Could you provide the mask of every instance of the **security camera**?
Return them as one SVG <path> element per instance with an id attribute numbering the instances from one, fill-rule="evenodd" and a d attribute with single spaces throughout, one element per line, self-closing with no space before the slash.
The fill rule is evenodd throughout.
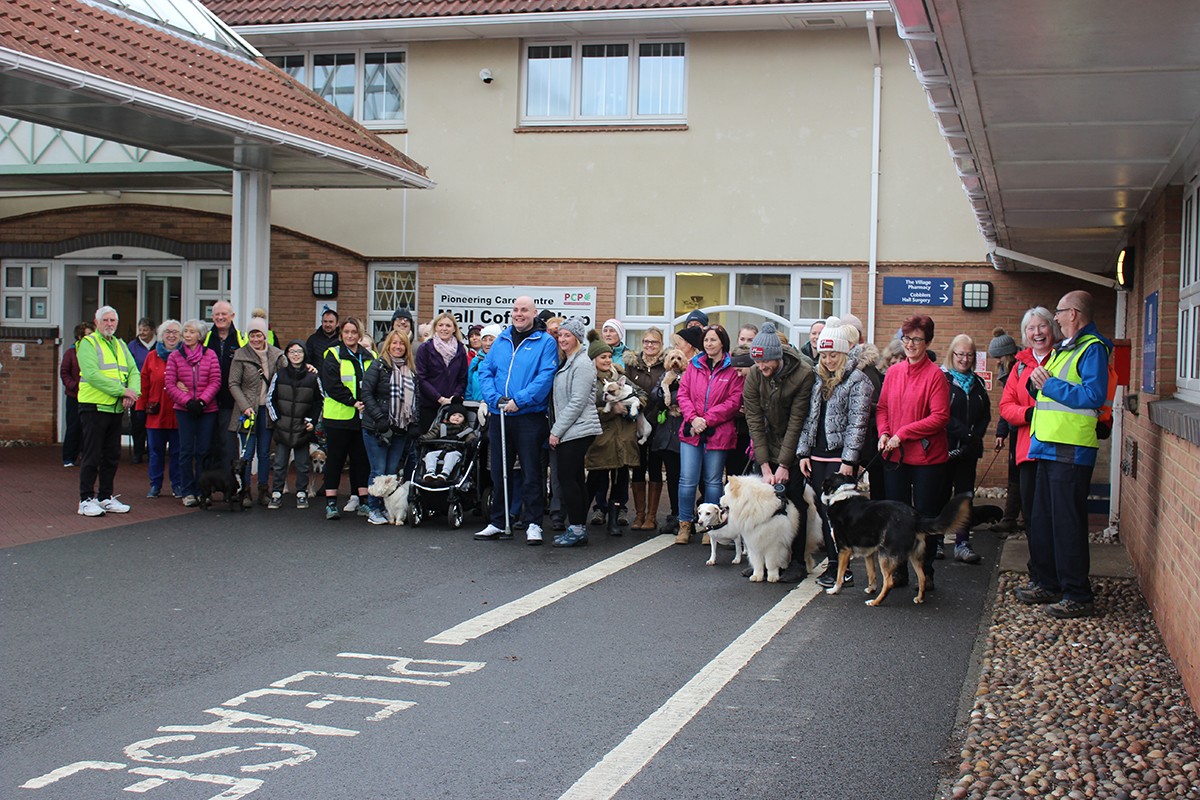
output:
<path id="1" fill-rule="evenodd" d="M 484 68 L 479 72 L 479 76 L 480 80 L 486 84 L 489 84 L 493 82 L 494 78 L 490 69 Z"/>

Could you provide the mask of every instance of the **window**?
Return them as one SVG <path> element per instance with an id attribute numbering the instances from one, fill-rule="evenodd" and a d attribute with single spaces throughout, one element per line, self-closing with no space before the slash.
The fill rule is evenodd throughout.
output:
<path id="1" fill-rule="evenodd" d="M 48 323 L 50 318 L 49 300 L 50 290 L 50 271 L 48 265 L 39 263 L 13 262 L 5 262 L 3 268 L 3 324 Z"/>
<path id="2" fill-rule="evenodd" d="M 349 116 L 376 127 L 404 121 L 407 65 L 405 50 L 357 51 L 290 54 L 269 56 L 268 60 L 282 69 L 299 82 L 311 87 L 316 93 Z"/>
<path id="3" fill-rule="evenodd" d="M 685 113 L 685 44 L 681 42 L 599 41 L 571 41 L 527 45 L 525 53 L 525 91 L 523 123 L 531 124 L 593 123 L 682 121 Z"/>
<path id="4" fill-rule="evenodd" d="M 1200 178 L 1189 184 L 1184 191 L 1181 227 L 1181 248 L 1177 375 L 1177 385 L 1181 395 L 1194 402 L 1200 401 Z"/>
<path id="5" fill-rule="evenodd" d="M 801 278 L 800 287 L 799 317 L 810 321 L 823 320 L 831 316 L 840 316 L 841 302 L 841 280 L 810 278 Z"/>
<path id="6" fill-rule="evenodd" d="M 417 297 L 417 269 L 415 265 L 401 264 L 373 264 L 370 269 L 370 298 L 369 325 L 377 346 L 382 343 L 383 338 L 391 328 L 392 313 L 399 308 L 407 308 L 413 311 L 414 325 L 420 322 L 416 319 Z"/>
<path id="7" fill-rule="evenodd" d="M 625 294 L 626 298 L 625 309 L 625 317 L 661 317 L 665 314 L 666 288 L 666 278 L 662 275 L 628 275 L 626 279 Z"/>
<path id="8" fill-rule="evenodd" d="M 230 300 L 231 266 L 224 264 L 206 264 L 200 266 L 197 272 L 198 283 L 196 295 L 198 312 L 197 318 L 211 324 L 212 320 L 212 305 L 218 300 Z"/>

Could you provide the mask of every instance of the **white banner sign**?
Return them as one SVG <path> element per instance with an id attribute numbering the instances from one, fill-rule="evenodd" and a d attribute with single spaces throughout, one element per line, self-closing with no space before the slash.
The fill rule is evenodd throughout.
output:
<path id="1" fill-rule="evenodd" d="M 525 295 L 532 297 L 537 311 L 548 310 L 559 316 L 567 317 L 576 316 L 581 318 L 588 329 L 594 326 L 596 314 L 596 287 L 536 287 L 516 286 L 434 285 L 434 306 L 435 316 L 445 311 L 451 312 L 464 330 L 472 324 L 486 325 L 495 324 L 506 326 L 510 324 L 513 304 L 516 298 Z"/>

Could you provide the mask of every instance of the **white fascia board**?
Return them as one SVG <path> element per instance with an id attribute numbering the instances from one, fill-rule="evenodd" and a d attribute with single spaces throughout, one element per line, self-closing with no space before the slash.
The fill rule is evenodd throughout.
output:
<path id="1" fill-rule="evenodd" d="M 82 70 L 0 47 L 0 72 L 24 71 L 41 82 L 49 82 L 77 91 L 85 91 L 110 98 L 120 105 L 140 106 L 189 123 L 197 123 L 217 131 L 256 140 L 265 144 L 291 148 L 321 158 L 329 158 L 368 173 L 408 184 L 415 188 L 432 188 L 435 184 L 432 180 L 406 169 L 360 154 L 195 104 L 136 87 Z M 192 160 L 202 160 L 189 155 Z"/>
<path id="2" fill-rule="evenodd" d="M 768 16 L 799 16 L 820 17 L 871 12 L 891 13 L 891 5 L 885 0 L 852 0 L 845 2 L 776 4 L 771 5 L 674 8 L 624 9 L 587 11 L 470 15 L 370 20 L 344 20 L 304 23 L 245 25 L 233 26 L 234 31 L 245 37 L 322 33 L 412 30 L 443 28 L 474 28 L 497 27 L 497 36 L 503 36 L 503 27 L 558 23 L 563 24 L 598 22 Z"/>

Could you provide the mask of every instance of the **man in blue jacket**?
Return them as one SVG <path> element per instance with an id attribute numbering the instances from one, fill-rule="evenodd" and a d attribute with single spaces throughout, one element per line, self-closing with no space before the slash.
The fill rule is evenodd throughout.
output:
<path id="1" fill-rule="evenodd" d="M 521 296 L 514 301 L 511 325 L 496 338 L 479 371 L 479 387 L 490 414 L 488 420 L 490 467 L 494 483 L 490 523 L 473 537 L 478 540 L 512 539 L 511 529 L 505 529 L 505 492 L 500 482 L 505 474 L 512 476 L 515 458 L 521 459 L 523 483 L 521 489 L 523 515 L 528 545 L 541 545 L 543 540 L 541 524 L 544 510 L 544 475 L 540 469 L 542 448 L 548 437 L 547 411 L 558 361 L 557 342 L 534 324 L 537 312 L 531 297 Z M 507 466 L 503 463 L 505 450 L 508 457 Z"/>
<path id="2" fill-rule="evenodd" d="M 1094 613 L 1094 598 L 1089 579 L 1090 564 L 1087 499 L 1098 450 L 1097 418 L 1107 398 L 1109 358 L 1113 343 L 1099 334 L 1092 320 L 1093 300 L 1087 291 L 1075 291 L 1062 296 L 1054 315 L 1064 335 L 1044 366 L 1032 370 L 1029 379 L 1030 394 L 1037 399 L 1032 412 L 1029 457 L 1037 461 L 1033 511 L 1029 525 L 1030 583 L 1014 591 L 1019 601 L 1028 604 L 1048 604 L 1047 614 L 1060 619 L 1088 616 Z"/>

